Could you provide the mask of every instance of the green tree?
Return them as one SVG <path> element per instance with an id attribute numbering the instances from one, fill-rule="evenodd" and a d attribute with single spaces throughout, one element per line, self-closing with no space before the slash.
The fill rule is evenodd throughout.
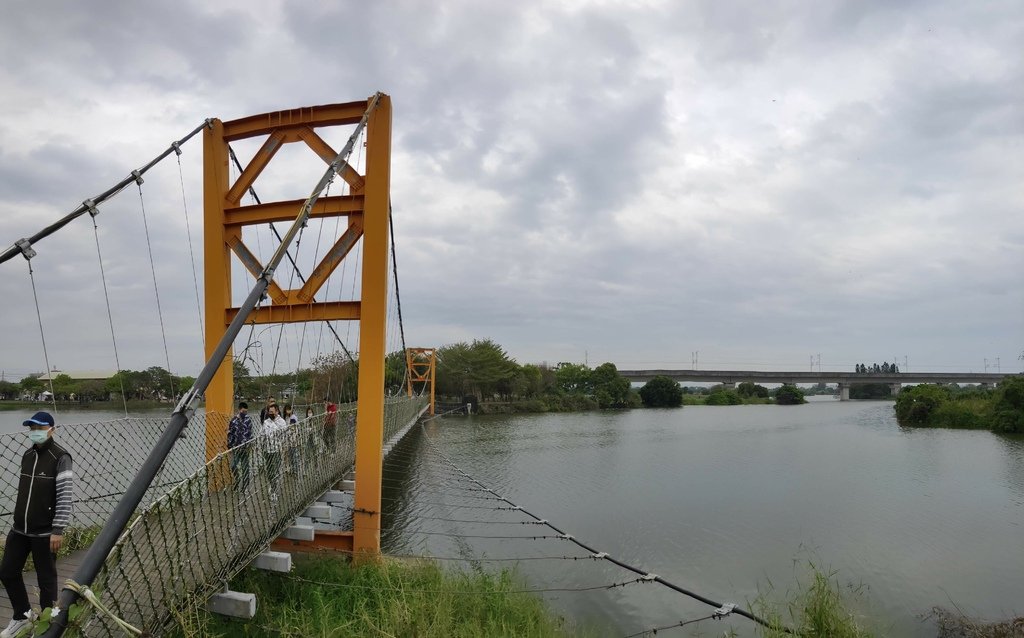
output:
<path id="1" fill-rule="evenodd" d="M 895 409 L 898 423 L 902 425 L 917 426 L 926 425 L 932 414 L 950 399 L 950 392 L 947 388 L 935 385 L 924 384 L 906 388 L 901 391 L 896 400 Z"/>
<path id="2" fill-rule="evenodd" d="M 555 368 L 555 376 L 558 389 L 568 394 L 589 394 L 591 391 L 591 369 L 585 365 L 562 362 Z"/>
<path id="3" fill-rule="evenodd" d="M 52 382 L 53 392 L 57 400 L 69 400 L 72 394 L 77 394 L 79 390 L 79 385 L 68 375 L 62 373 L 53 378 Z"/>
<path id="4" fill-rule="evenodd" d="M 616 366 L 612 363 L 606 362 L 593 370 L 590 376 L 590 381 L 594 396 L 600 408 L 623 408 L 628 406 L 629 397 L 631 386 L 627 379 L 618 374 Z"/>
<path id="5" fill-rule="evenodd" d="M 520 367 L 517 384 L 517 394 L 525 398 L 534 398 L 540 395 L 544 390 L 544 380 L 542 372 L 539 366 L 527 364 Z"/>
<path id="6" fill-rule="evenodd" d="M 741 382 L 736 389 L 737 394 L 742 397 L 751 397 L 768 398 L 770 394 L 768 389 L 764 386 L 750 382 Z"/>
<path id="7" fill-rule="evenodd" d="M 1024 375 L 1005 379 L 1000 385 L 998 391 L 998 397 L 993 408 L 993 430 L 1011 433 L 1024 433 Z"/>
<path id="8" fill-rule="evenodd" d="M 802 391 L 794 385 L 783 385 L 776 391 L 775 395 L 776 403 L 780 405 L 793 405 L 807 403 Z"/>
<path id="9" fill-rule="evenodd" d="M 0 383 L 0 399 L 6 400 L 15 399 L 19 394 L 21 389 L 19 385 L 13 382 L 2 380 Z"/>
<path id="10" fill-rule="evenodd" d="M 718 387 L 707 396 L 705 404 L 714 406 L 735 405 L 742 404 L 742 399 L 736 391 Z"/>
<path id="11" fill-rule="evenodd" d="M 19 383 L 23 391 L 29 394 L 34 398 L 38 396 L 46 387 L 44 383 L 38 377 L 42 375 L 25 376 Z"/>
<path id="12" fill-rule="evenodd" d="M 106 390 L 106 385 L 105 381 L 96 379 L 83 380 L 79 385 L 80 398 L 90 401 L 100 401 L 107 400 L 109 394 Z"/>
<path id="13" fill-rule="evenodd" d="M 470 394 L 486 399 L 494 397 L 498 393 L 506 395 L 511 393 L 519 371 L 519 365 L 510 358 L 501 346 L 489 339 L 475 340 L 470 344 L 463 342 L 448 345 L 438 349 L 436 373 L 438 388 L 443 395 L 460 397 Z"/>
<path id="14" fill-rule="evenodd" d="M 680 407 L 682 403 L 682 390 L 677 382 L 666 376 L 655 376 L 642 387 L 639 391 L 640 398 L 646 407 Z"/>

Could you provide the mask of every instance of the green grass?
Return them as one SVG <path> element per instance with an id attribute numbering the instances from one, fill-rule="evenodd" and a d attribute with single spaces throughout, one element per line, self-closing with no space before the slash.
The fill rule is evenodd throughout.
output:
<path id="1" fill-rule="evenodd" d="M 292 574 L 275 574 L 250 569 L 232 580 L 231 589 L 257 594 L 258 608 L 256 617 L 249 622 L 227 619 L 204 612 L 195 605 L 178 613 L 177 636 L 323 636 L 327 637 L 374 636 L 459 637 L 498 636 L 554 637 L 574 635 L 535 595 L 512 593 L 524 585 L 511 571 L 498 573 L 445 571 L 433 563 L 384 561 L 355 566 L 336 558 L 296 556 Z"/>
<path id="2" fill-rule="evenodd" d="M 759 634 L 767 638 L 785 638 L 790 635 L 781 630 L 785 626 L 791 627 L 799 636 L 841 638 L 871 638 L 874 634 L 862 626 L 861 621 L 849 608 L 860 596 L 860 587 L 849 587 L 845 593 L 834 572 L 824 572 L 811 562 L 809 581 L 806 586 L 798 585 L 797 591 L 790 595 L 784 605 L 784 612 L 763 593 L 753 605 L 753 611 L 773 624 L 774 628 L 757 627 Z"/>

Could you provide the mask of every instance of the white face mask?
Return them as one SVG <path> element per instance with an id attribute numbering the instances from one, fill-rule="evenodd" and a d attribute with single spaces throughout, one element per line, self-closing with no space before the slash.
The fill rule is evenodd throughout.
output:
<path id="1" fill-rule="evenodd" d="M 34 444 L 41 444 L 45 442 L 48 438 L 49 430 L 29 430 L 28 435 L 31 440 Z"/>

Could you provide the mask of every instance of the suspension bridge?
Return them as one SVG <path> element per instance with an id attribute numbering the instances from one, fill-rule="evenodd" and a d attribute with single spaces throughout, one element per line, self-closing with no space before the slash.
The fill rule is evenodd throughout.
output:
<path id="1" fill-rule="evenodd" d="M 119 339 L 99 227 L 105 205 L 122 192 L 136 190 L 148 248 L 157 322 L 169 377 L 172 367 L 143 187 L 147 173 L 170 156 L 177 158 L 197 315 L 206 362 L 192 386 L 179 395 L 169 383 L 175 405 L 168 418 L 133 418 L 124 402 L 125 417 L 100 423 L 60 424 L 59 441 L 74 456 L 76 481 L 73 518 L 66 536 L 89 546 L 61 561 L 63 587 L 44 636 L 58 636 L 69 628 L 85 636 L 160 635 L 175 625 L 177 610 L 197 601 L 215 611 L 250 617 L 256 601 L 246 593 L 225 591 L 225 583 L 248 566 L 288 572 L 288 551 L 327 550 L 368 559 L 380 556 L 386 463 L 409 461 L 402 437 L 434 413 L 432 349 L 407 347 L 399 290 L 390 196 L 391 100 L 380 92 L 365 100 L 267 113 L 229 121 L 207 120 L 109 189 L 87 200 L 62 218 L 0 253 L 0 264 L 23 256 L 38 322 L 42 363 L 52 370 L 47 343 L 45 281 L 38 281 L 36 263 L 62 257 L 46 253 L 45 240 L 59 231 L 82 233 L 95 246 L 108 322 L 112 359 L 120 372 Z M 462 534 L 458 537 L 559 543 L 559 553 L 533 559 L 601 563 L 616 576 L 591 587 L 541 587 L 530 591 L 593 591 L 651 583 L 711 607 L 709 615 L 643 629 L 639 635 L 735 614 L 765 625 L 765 621 L 733 604 L 724 604 L 599 550 L 500 494 L 465 471 L 427 438 L 425 458 L 439 467 L 436 491 L 457 497 L 457 503 L 436 503 L 445 522 L 532 527 L 526 534 Z M 336 411 L 321 409 L 279 432 L 264 432 L 229 450 L 228 427 L 235 408 L 234 366 L 237 360 L 252 362 L 264 373 L 276 374 L 288 324 L 300 324 L 293 337 L 297 371 L 305 353 L 309 362 L 339 357 L 358 370 L 354 396 L 348 396 L 330 375 L 305 393 L 343 401 Z M 256 181 L 283 147 L 306 147 L 327 166 L 307 198 L 266 201 L 257 196 Z M 189 143 L 200 136 L 203 148 L 202 292 L 195 256 L 181 158 Z M 0 486 L 0 520 L 9 531 L 17 492 L 16 468 L 27 444 L 21 434 L 0 435 Z M 265 324 L 279 331 L 269 367 L 260 348 L 256 327 Z M 343 147 L 337 152 L 321 133 L 337 126 L 349 131 Z M 232 144 L 259 143 L 245 166 Z M 388 353 L 405 353 L 397 376 L 388 367 Z M 492 519 L 465 519 L 467 509 L 490 513 Z M 282 234 L 274 224 L 290 223 Z M 315 340 L 309 324 L 320 326 Z M 264 255 L 263 240 L 273 248 Z"/>

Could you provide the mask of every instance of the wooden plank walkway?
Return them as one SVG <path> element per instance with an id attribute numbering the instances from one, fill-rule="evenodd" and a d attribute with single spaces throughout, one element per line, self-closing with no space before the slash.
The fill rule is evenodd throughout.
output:
<path id="1" fill-rule="evenodd" d="M 64 584 L 65 580 L 71 578 L 79 566 L 87 551 L 83 549 L 58 559 L 57 563 L 58 575 L 57 583 L 58 595 Z M 30 601 L 34 609 L 38 608 L 39 601 L 38 597 L 39 593 L 35 571 L 25 571 L 24 578 Z M 5 590 L 0 586 L 0 626 L 6 626 L 7 622 L 13 617 L 13 611 Z"/>

